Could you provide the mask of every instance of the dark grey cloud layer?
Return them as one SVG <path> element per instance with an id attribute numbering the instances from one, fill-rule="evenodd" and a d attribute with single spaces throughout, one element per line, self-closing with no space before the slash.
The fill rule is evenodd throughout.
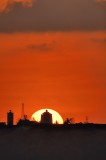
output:
<path id="1" fill-rule="evenodd" d="M 31 32 L 56 31 L 88 31 L 105 30 L 106 28 L 106 3 L 104 2 L 98 3 L 100 2 L 96 2 L 96 0 L 36 0 L 38 1 L 32 5 L 34 6 L 28 8 L 24 7 L 19 3 L 14 4 L 13 8 L 7 13 L 1 13 L 0 16 L 0 32 L 8 32 L 6 33 L 15 32 Z"/>

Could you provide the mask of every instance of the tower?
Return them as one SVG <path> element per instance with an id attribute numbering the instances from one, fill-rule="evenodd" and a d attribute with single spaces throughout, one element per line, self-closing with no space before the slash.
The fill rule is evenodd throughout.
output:
<path id="1" fill-rule="evenodd" d="M 41 123 L 46 124 L 52 124 L 52 114 L 47 111 L 49 110 L 46 110 L 41 116 Z"/>
<path id="2" fill-rule="evenodd" d="M 86 124 L 90 123 L 88 121 L 88 117 L 86 115 L 85 120 L 85 124 Z"/>
<path id="3" fill-rule="evenodd" d="M 11 111 L 11 109 L 7 114 L 7 125 L 12 126 L 13 126 L 14 115 Z"/>
<path id="4" fill-rule="evenodd" d="M 22 110 L 21 115 L 21 119 L 24 119 L 24 103 L 22 103 Z"/>

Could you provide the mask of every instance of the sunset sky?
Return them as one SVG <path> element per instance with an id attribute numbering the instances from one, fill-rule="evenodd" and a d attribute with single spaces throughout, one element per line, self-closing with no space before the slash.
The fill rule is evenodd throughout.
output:
<path id="1" fill-rule="evenodd" d="M 88 116 L 89 122 L 102 123 L 106 123 L 106 0 L 0 0 L 0 121 L 6 121 L 6 113 L 11 109 L 15 115 L 15 122 L 17 122 L 21 115 L 21 104 L 25 103 L 25 112 L 28 116 L 29 119 L 35 111 L 45 108 L 49 108 L 58 111 L 64 120 L 68 117 L 74 117 L 76 122 L 85 121 L 85 117 Z"/>

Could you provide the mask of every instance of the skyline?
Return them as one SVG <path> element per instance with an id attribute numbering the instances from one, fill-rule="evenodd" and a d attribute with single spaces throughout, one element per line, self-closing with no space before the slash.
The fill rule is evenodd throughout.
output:
<path id="1" fill-rule="evenodd" d="M 85 117 L 88 116 L 90 122 L 99 123 L 106 123 L 106 20 L 106 0 L 95 1 L 97 0 L 71 0 L 73 1 L 67 0 L 27 0 L 28 1 L 20 0 L 1 0 L 0 5 L 0 121 L 5 121 L 7 111 L 11 109 L 13 112 L 17 113 L 15 120 L 16 122 L 20 116 L 21 110 L 21 104 L 25 103 L 25 112 L 28 116 L 29 119 L 35 111 L 45 108 L 50 108 L 57 111 L 65 119 L 68 117 L 74 117 L 76 122 L 85 121 Z"/>
<path id="2" fill-rule="evenodd" d="M 84 121 L 82 121 L 76 122 L 74 117 L 67 117 L 66 119 L 62 119 L 64 118 L 56 111 L 52 109 L 48 108 L 44 108 L 36 111 L 32 114 L 30 118 L 28 118 L 28 115 L 24 113 L 24 110 L 23 105 L 24 105 L 22 102 L 22 108 L 21 115 L 18 119 L 18 121 L 14 121 L 15 119 L 16 114 L 11 110 L 9 110 L 6 114 L 6 120 L 4 121 L 0 121 L 0 125 L 5 127 L 6 126 L 16 126 L 21 125 L 23 124 L 28 125 L 32 124 L 36 126 L 38 124 L 46 124 L 44 125 L 48 124 L 53 125 L 51 124 L 56 125 L 74 125 L 74 126 L 76 125 L 81 126 L 85 125 L 85 126 L 89 125 L 87 126 L 105 126 L 106 124 L 104 123 L 98 123 L 90 122 L 88 117 L 86 116 Z"/>

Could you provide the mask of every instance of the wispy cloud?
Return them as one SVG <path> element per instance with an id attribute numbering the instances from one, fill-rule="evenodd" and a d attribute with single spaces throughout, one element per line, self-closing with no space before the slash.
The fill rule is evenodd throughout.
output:
<path id="1" fill-rule="evenodd" d="M 106 0 L 95 0 L 100 3 L 102 2 L 106 2 Z"/>
<path id="2" fill-rule="evenodd" d="M 17 3 L 19 3 L 23 5 L 23 6 L 27 6 L 28 7 L 32 6 L 32 4 L 33 0 L 0 0 L 0 12 L 6 12 L 10 10 L 11 6 Z"/>
<path id="3" fill-rule="evenodd" d="M 101 43 L 106 43 L 106 38 L 92 38 L 91 40 L 94 42 Z"/>
<path id="4" fill-rule="evenodd" d="M 53 50 L 56 46 L 56 42 L 54 41 L 50 42 L 52 43 L 48 43 L 44 42 L 46 43 L 36 44 L 29 44 L 27 47 L 27 49 L 41 51 L 48 51 Z"/>

